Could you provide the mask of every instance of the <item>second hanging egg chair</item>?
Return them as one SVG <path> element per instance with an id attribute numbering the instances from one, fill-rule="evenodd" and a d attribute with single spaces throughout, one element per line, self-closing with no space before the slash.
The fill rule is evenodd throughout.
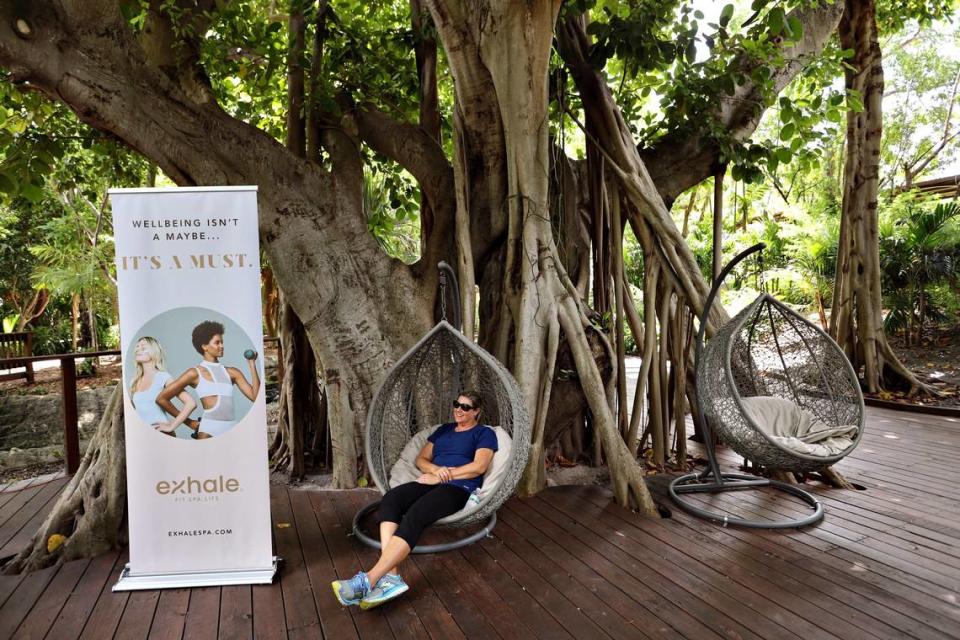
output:
<path id="1" fill-rule="evenodd" d="M 794 485 L 747 475 L 720 472 L 713 443 L 713 432 L 744 458 L 772 470 L 806 472 L 829 466 L 849 454 L 861 440 L 864 424 L 864 403 L 857 376 L 841 348 L 823 331 L 765 292 L 720 329 L 704 347 L 706 319 L 723 280 L 740 261 L 764 248 L 762 242 L 740 253 L 724 268 L 706 300 L 697 337 L 695 363 L 699 411 L 694 415 L 705 438 L 709 469 L 677 478 L 668 486 L 672 498 L 683 509 L 695 515 L 722 523 L 757 528 L 789 528 L 809 525 L 823 518 L 823 506 L 814 496 Z M 812 513 L 797 519 L 773 522 L 744 519 L 708 511 L 681 498 L 682 493 L 713 493 L 754 488 L 767 486 L 795 495 L 812 507 Z M 764 419 L 816 427 L 807 436 L 828 444 L 811 446 L 799 438 L 776 432 Z"/>
<path id="2" fill-rule="evenodd" d="M 472 534 L 450 543 L 433 545 L 416 545 L 412 553 L 427 553 L 455 549 L 485 537 L 495 527 L 497 510 L 513 494 L 527 461 L 531 425 L 519 387 L 511 374 L 499 361 L 461 333 L 456 313 L 453 326 L 444 318 L 393 365 L 374 397 L 367 417 L 366 436 L 366 456 L 371 476 L 379 490 L 384 493 L 396 483 L 396 468 L 402 456 L 415 455 L 424 436 L 438 425 L 449 421 L 452 403 L 463 390 L 475 390 L 483 398 L 481 422 L 501 429 L 510 439 L 508 450 L 502 446 L 494 458 L 498 478 L 492 485 L 489 470 L 481 495 L 471 500 L 463 510 L 438 521 L 437 525 L 453 527 L 487 521 L 484 527 Z M 379 506 L 378 501 L 361 509 L 353 520 L 353 533 L 368 546 L 379 548 L 381 544 L 362 530 L 361 520 Z M 454 274 L 449 265 L 441 262 L 441 299 L 445 309 L 447 280 L 452 288 L 453 309 L 458 310 L 459 301 Z"/>

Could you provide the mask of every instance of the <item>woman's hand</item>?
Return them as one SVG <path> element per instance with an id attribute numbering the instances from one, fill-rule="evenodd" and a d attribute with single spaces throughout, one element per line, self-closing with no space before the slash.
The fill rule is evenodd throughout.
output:
<path id="1" fill-rule="evenodd" d="M 438 478 L 441 483 L 446 483 L 453 479 L 453 470 L 448 467 L 443 467 L 437 466 L 435 470 L 432 473 Z"/>
<path id="2" fill-rule="evenodd" d="M 176 425 L 173 425 L 169 422 L 159 422 L 152 425 L 156 430 L 162 433 L 169 435 L 174 435 L 173 432 L 176 428 Z"/>
<path id="3" fill-rule="evenodd" d="M 423 473 L 417 480 L 418 483 L 430 485 L 435 485 L 441 483 L 441 480 L 437 476 L 432 473 Z"/>

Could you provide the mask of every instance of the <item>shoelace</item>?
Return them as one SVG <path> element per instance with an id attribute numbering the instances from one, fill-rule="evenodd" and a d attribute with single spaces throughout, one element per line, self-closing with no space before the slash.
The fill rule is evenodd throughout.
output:
<path id="1" fill-rule="evenodd" d="M 350 581 L 350 585 L 352 590 L 354 594 L 359 594 L 367 592 L 365 576 L 361 574 L 356 574 Z"/>

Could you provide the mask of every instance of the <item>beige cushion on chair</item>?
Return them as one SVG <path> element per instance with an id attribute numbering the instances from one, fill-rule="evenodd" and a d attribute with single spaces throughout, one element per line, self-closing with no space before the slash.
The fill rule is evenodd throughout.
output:
<path id="1" fill-rule="evenodd" d="M 829 457 L 840 454 L 851 445 L 858 429 L 856 425 L 831 426 L 809 411 L 805 410 L 790 400 L 778 397 L 766 396 L 741 398 L 745 414 L 775 442 L 783 447 L 801 454 L 823 457 Z"/>
<path id="2" fill-rule="evenodd" d="M 490 426 L 497 436 L 498 448 L 485 474 L 482 487 L 472 494 L 465 507 L 459 511 L 438 521 L 440 523 L 454 522 L 477 510 L 486 497 L 492 494 L 506 474 L 512 450 L 512 441 L 506 430 L 499 426 Z M 415 465 L 417 456 L 427 442 L 427 438 L 442 425 L 436 425 L 417 432 L 406 445 L 390 471 L 389 488 L 393 488 L 402 484 L 415 481 L 422 473 Z"/>

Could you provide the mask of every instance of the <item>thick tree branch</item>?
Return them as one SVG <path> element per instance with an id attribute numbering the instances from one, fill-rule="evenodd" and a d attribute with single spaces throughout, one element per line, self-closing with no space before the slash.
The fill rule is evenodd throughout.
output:
<path id="1" fill-rule="evenodd" d="M 419 0 L 410 0 L 411 20 L 414 35 L 416 67 L 419 84 L 419 125 L 428 135 L 439 143 L 441 139 L 441 121 L 437 83 L 437 43 L 428 26 L 429 13 L 424 10 Z M 433 232 L 434 223 L 434 212 L 425 192 L 421 190 L 420 224 L 421 230 L 421 254 L 429 251 L 428 242 Z"/>
<path id="2" fill-rule="evenodd" d="M 951 140 L 960 134 L 960 132 L 951 134 L 953 113 L 956 102 L 958 87 L 960 84 L 960 72 L 955 77 L 953 84 L 948 110 L 944 119 L 943 132 L 937 144 L 927 151 L 919 154 L 918 157 L 909 163 L 904 163 L 904 169 L 908 178 L 907 182 L 911 183 L 914 178 L 924 170 L 939 154 Z"/>
<path id="3" fill-rule="evenodd" d="M 83 121 L 103 131 L 110 132 L 153 161 L 180 185 L 258 185 L 261 237 L 281 283 L 290 291 L 290 304 L 307 327 L 321 360 L 353 362 L 345 352 L 372 341 L 382 346 L 382 353 L 356 364 L 354 373 L 371 386 L 400 348 L 410 344 L 431 315 L 418 308 L 406 326 L 378 312 L 387 304 L 406 305 L 424 293 L 411 271 L 384 254 L 368 230 L 362 215 L 362 177 L 353 165 L 337 166 L 330 172 L 291 153 L 265 132 L 229 116 L 215 103 L 197 104 L 168 76 L 149 63 L 115 4 L 69 1 L 37 0 L 27 3 L 0 3 L 0 66 L 11 69 L 12 75 L 71 107 Z M 360 156 L 349 137 L 332 130 L 331 137 L 345 158 L 349 149 L 357 166 Z M 358 315 L 371 319 L 362 329 L 355 326 Z M 367 400 L 357 397 L 353 406 L 362 406 Z"/>
<path id="4" fill-rule="evenodd" d="M 210 24 L 217 2 L 213 0 L 179 0 L 175 1 L 176 19 L 164 0 L 150 0 L 145 23 L 140 42 L 148 60 L 155 66 L 161 69 L 173 80 L 179 83 L 184 92 L 198 103 L 214 102 L 214 98 L 208 78 L 200 63 L 200 43 Z"/>
<path id="5" fill-rule="evenodd" d="M 306 158 L 312 162 L 319 163 L 321 146 L 320 138 L 321 122 L 323 115 L 319 102 L 323 82 L 322 75 L 324 67 L 324 46 L 328 35 L 327 20 L 328 5 L 327 0 L 317 0 L 317 14 L 315 18 L 315 34 L 313 46 L 313 55 L 308 80 L 309 87 L 307 99 L 306 132 Z"/>
<path id="6" fill-rule="evenodd" d="M 287 65 L 287 91 L 286 146 L 299 157 L 306 157 L 305 83 L 306 71 L 302 63 L 306 42 L 306 25 L 302 2 L 292 0 L 290 6 L 291 11 L 288 19 L 289 39 Z"/>
<path id="7" fill-rule="evenodd" d="M 624 195 L 629 202 L 628 219 L 639 226 L 638 217 L 646 222 L 656 236 L 658 251 L 662 253 L 665 263 L 673 266 L 679 288 L 694 314 L 700 315 L 709 287 L 701 275 L 693 254 L 678 230 L 645 165 L 640 157 L 629 129 L 602 74 L 587 62 L 590 39 L 586 32 L 586 20 L 584 15 L 571 15 L 558 28 L 559 53 L 566 60 L 579 91 L 589 126 L 581 125 L 574 114 L 570 115 L 602 153 L 608 162 L 610 168 L 620 181 Z M 710 316 L 712 327 L 717 327 L 728 319 L 725 313 L 717 304 Z"/>
<path id="8" fill-rule="evenodd" d="M 424 245 L 424 258 L 430 257 L 431 266 L 449 242 L 455 214 L 455 190 L 453 170 L 439 143 L 430 133 L 419 126 L 397 121 L 371 104 L 360 105 L 354 113 L 360 138 L 373 149 L 401 165 L 416 178 L 433 212 L 434 222 Z"/>
<path id="9" fill-rule="evenodd" d="M 640 155 L 649 168 L 651 177 L 665 202 L 669 205 L 686 189 L 715 174 L 720 168 L 719 158 L 720 147 L 703 132 L 684 132 L 669 133 L 652 147 L 640 150 Z M 773 94 L 778 93 L 822 50 L 836 29 L 843 11 L 843 2 L 822 2 L 815 6 L 796 10 L 788 15 L 797 17 L 803 25 L 803 36 L 800 41 L 783 48 L 784 66 L 772 69 Z M 719 97 L 712 112 L 692 115 L 690 121 L 705 121 L 713 118 L 724 127 L 732 138 L 742 141 L 748 139 L 757 127 L 766 105 L 762 90 L 755 82 L 750 80 L 736 87 L 734 95 Z M 748 79 L 755 68 L 766 63 L 753 60 L 744 55 L 732 64 L 741 70 Z M 567 64 L 584 64 L 564 58 Z"/>

